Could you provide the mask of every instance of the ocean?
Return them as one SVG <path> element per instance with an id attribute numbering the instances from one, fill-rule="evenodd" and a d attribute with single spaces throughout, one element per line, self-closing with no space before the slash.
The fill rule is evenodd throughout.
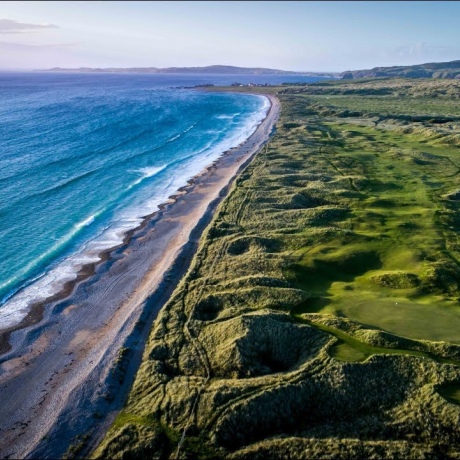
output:
<path id="1" fill-rule="evenodd" d="M 176 87 L 209 83 L 220 85 L 236 82 L 272 83 L 319 80 L 311 77 L 252 76 L 35 73 L 0 73 L 0 329 L 19 323 L 29 310 L 28 306 L 58 292 L 66 282 L 75 278 L 78 271 L 84 264 L 98 260 L 98 254 L 121 243 L 127 231 L 138 226 L 145 216 L 154 212 L 180 187 L 214 161 L 225 151 L 245 140 L 256 128 L 267 112 L 269 104 L 265 97 L 253 95 L 201 92 Z"/>

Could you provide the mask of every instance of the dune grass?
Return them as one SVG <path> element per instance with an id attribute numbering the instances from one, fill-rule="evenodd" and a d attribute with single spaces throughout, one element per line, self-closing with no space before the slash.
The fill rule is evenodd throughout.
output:
<path id="1" fill-rule="evenodd" d="M 460 450 L 460 307 L 459 180 L 458 107 L 452 101 L 458 93 L 458 82 L 386 81 L 328 82 L 315 85 L 270 88 L 282 101 L 282 113 L 274 136 L 235 182 L 228 197 L 222 203 L 203 238 L 191 268 L 155 322 L 128 403 L 94 454 L 98 458 L 263 458 L 286 455 L 297 458 L 455 458 Z"/>

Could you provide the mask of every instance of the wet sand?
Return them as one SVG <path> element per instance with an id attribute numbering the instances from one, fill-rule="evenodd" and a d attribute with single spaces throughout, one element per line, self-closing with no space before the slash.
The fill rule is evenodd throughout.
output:
<path id="1" fill-rule="evenodd" d="M 140 362 L 144 345 L 156 315 L 186 271 L 197 248 L 199 237 L 211 220 L 216 207 L 227 192 L 234 178 L 268 139 L 279 114 L 279 102 L 274 96 L 268 96 L 271 102 L 270 110 L 253 135 L 242 144 L 228 151 L 199 175 L 194 178 L 155 213 L 145 219 L 139 228 L 128 233 L 122 245 L 103 254 L 101 262 L 84 267 L 75 281 L 67 285 L 62 293 L 47 302 L 35 306 L 20 326 L 1 334 L 0 355 L 0 457 L 5 458 L 60 458 L 70 445 L 82 447 L 81 454 L 96 444 L 121 408 Z"/>

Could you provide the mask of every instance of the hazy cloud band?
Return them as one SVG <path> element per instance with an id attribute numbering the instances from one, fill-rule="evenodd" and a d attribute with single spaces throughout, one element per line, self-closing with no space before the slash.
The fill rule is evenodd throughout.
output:
<path id="1" fill-rule="evenodd" d="M 7 19 L 0 19 L 0 34 L 15 34 L 29 31 L 45 29 L 51 29 L 58 28 L 58 26 L 51 24 L 41 24 L 23 23 L 18 21 Z"/>

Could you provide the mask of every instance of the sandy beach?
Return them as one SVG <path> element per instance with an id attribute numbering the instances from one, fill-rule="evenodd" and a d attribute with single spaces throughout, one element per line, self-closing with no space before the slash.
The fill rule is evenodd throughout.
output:
<path id="1" fill-rule="evenodd" d="M 80 452 L 87 451 L 97 443 L 122 406 L 141 359 L 144 344 L 157 313 L 168 299 L 188 267 L 197 247 L 200 236 L 212 218 L 215 209 L 227 192 L 233 180 L 269 138 L 279 114 L 279 102 L 275 97 L 267 95 L 272 104 L 267 116 L 254 133 L 242 144 L 230 150 L 193 179 L 155 213 L 145 219 L 141 226 L 127 234 L 122 245 L 103 254 L 99 263 L 84 267 L 75 281 L 67 285 L 63 292 L 44 303 L 35 306 L 18 328 L 0 332 L 0 388 L 2 399 L 0 410 L 0 457 L 5 458 L 60 458 L 70 445 L 83 447 Z"/>

